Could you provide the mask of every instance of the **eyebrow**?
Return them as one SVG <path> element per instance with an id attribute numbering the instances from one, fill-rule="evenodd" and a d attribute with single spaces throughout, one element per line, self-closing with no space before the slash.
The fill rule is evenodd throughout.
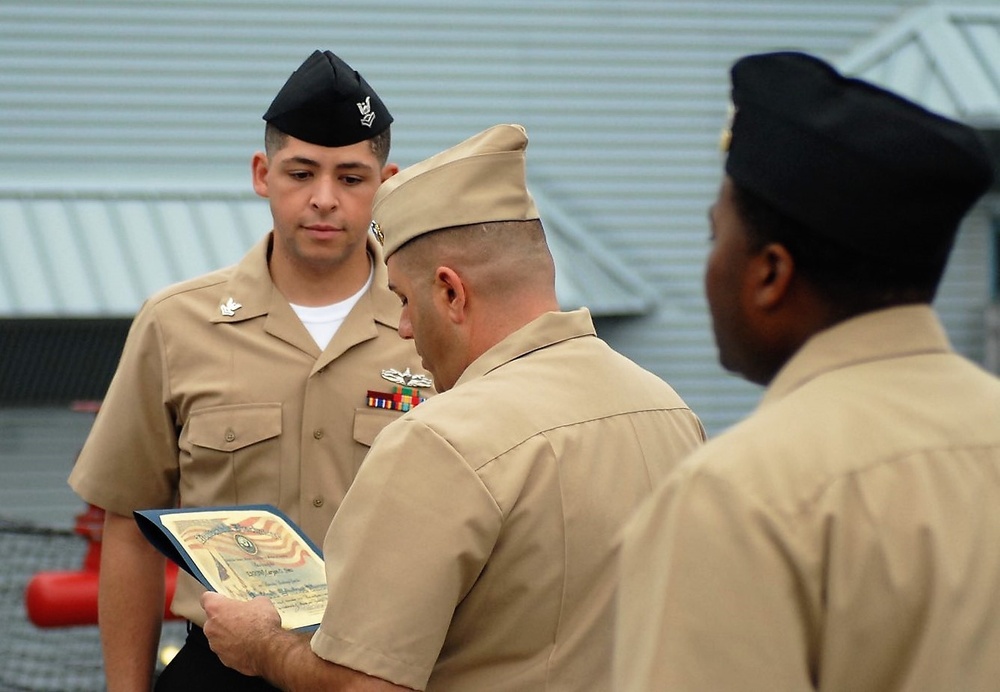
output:
<path id="1" fill-rule="evenodd" d="M 338 170 L 374 170 L 371 165 L 358 161 L 349 161 L 340 163 L 334 167 Z M 290 164 L 317 167 L 321 166 L 320 162 L 304 156 L 292 156 L 284 162 L 285 166 Z"/>

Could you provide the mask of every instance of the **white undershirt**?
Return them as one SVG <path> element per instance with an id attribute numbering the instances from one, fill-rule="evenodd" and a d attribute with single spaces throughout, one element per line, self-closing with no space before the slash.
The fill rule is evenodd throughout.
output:
<path id="1" fill-rule="evenodd" d="M 359 291 L 345 300 L 325 306 L 313 307 L 291 304 L 292 308 L 322 351 L 326 348 L 351 310 L 361 297 L 369 288 L 373 280 L 374 270 L 372 266 L 367 282 Z"/>

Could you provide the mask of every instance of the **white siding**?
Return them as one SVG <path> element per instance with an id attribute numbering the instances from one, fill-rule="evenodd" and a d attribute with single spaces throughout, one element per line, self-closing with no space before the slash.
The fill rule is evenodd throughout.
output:
<path id="1" fill-rule="evenodd" d="M 715 434 L 748 411 L 759 397 L 759 390 L 719 371 L 701 288 L 702 264 L 707 247 L 706 211 L 719 181 L 721 160 L 716 145 L 728 98 L 728 65 L 742 53 L 800 47 L 836 62 L 921 2 L 878 0 L 734 0 L 718 2 L 661 0 L 481 0 L 372 0 L 364 3 L 180 0 L 152 3 L 106 0 L 3 0 L 0 13 L 0 185 L 126 187 L 137 183 L 244 190 L 249 185 L 247 162 L 262 133 L 261 113 L 285 78 L 313 48 L 330 48 L 357 67 L 383 96 L 395 116 L 393 158 L 404 166 L 499 121 L 521 122 L 528 128 L 530 182 L 657 293 L 658 308 L 648 317 L 601 319 L 600 333 L 621 350 L 674 384 Z M 957 348 L 977 357 L 981 352 L 981 275 L 985 269 L 978 228 L 961 242 L 941 299 Z M 70 243 L 62 230 L 47 239 L 3 241 L 33 263 L 58 261 L 44 243 Z M 166 236 L 184 230 L 136 213 L 115 223 L 161 223 Z M 68 211 L 56 209 L 53 223 L 60 228 Z"/>

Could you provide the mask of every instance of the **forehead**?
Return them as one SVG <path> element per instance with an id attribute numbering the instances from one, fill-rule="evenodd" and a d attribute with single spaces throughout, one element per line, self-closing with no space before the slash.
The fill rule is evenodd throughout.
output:
<path id="1" fill-rule="evenodd" d="M 723 178 L 719 187 L 714 206 L 728 209 L 732 208 L 735 202 L 734 195 L 734 183 L 730 177 L 726 174 Z"/>
<path id="2" fill-rule="evenodd" d="M 389 287 L 394 290 L 398 290 L 400 282 L 404 281 L 405 277 L 401 270 L 397 254 L 395 253 L 386 260 L 387 272 Z"/>
<path id="3" fill-rule="evenodd" d="M 376 169 L 380 166 L 369 141 L 364 141 L 341 147 L 329 147 L 310 143 L 287 135 L 284 146 L 274 154 L 274 159 L 280 163 L 292 161 L 301 162 L 314 162 L 320 165 L 351 166 L 367 167 Z"/>
<path id="4" fill-rule="evenodd" d="M 709 210 L 709 214 L 713 225 L 724 223 L 733 223 L 741 220 L 735 197 L 733 181 L 726 175 L 719 186 L 717 195 Z"/>

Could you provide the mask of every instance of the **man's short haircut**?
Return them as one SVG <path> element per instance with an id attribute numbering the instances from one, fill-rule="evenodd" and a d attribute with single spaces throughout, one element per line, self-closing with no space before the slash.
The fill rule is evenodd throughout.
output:
<path id="1" fill-rule="evenodd" d="M 935 256 L 919 262 L 907 257 L 903 249 L 899 261 L 887 261 L 866 256 L 825 236 L 811 232 L 753 192 L 733 181 L 733 197 L 738 214 L 745 223 L 751 252 L 759 251 L 772 242 L 784 246 L 795 261 L 795 272 L 803 278 L 843 317 L 897 305 L 932 302 L 947 264 L 947 257 Z"/>
<path id="2" fill-rule="evenodd" d="M 372 151 L 381 166 L 385 166 L 388 160 L 391 143 L 391 127 L 387 127 L 377 135 L 367 140 Z M 288 136 L 272 124 L 268 123 L 265 126 L 264 139 L 265 152 L 269 159 L 286 145 Z"/>
<path id="3" fill-rule="evenodd" d="M 446 265 L 464 274 L 467 278 L 477 280 L 480 287 L 500 296 L 516 296 L 523 291 L 536 291 L 542 281 L 554 290 L 555 267 L 540 218 L 527 220 L 497 221 L 451 227 L 416 236 L 399 248 L 397 261 L 404 271 L 420 280 L 433 281 L 433 271 L 437 266 Z"/>

